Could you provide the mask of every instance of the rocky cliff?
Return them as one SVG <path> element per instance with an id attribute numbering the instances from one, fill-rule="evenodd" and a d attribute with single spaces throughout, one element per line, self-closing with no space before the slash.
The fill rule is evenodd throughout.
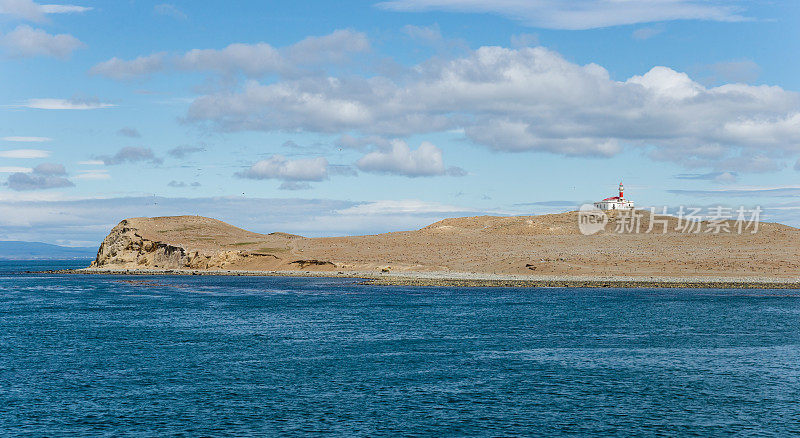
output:
<path id="1" fill-rule="evenodd" d="M 299 266 L 291 256 L 291 241 L 303 237 L 282 233 L 264 235 L 243 230 L 213 219 L 193 216 L 125 219 L 113 228 L 101 244 L 91 268 L 102 269 L 199 269 L 203 270 L 224 269 L 276 269 L 287 266 Z"/>

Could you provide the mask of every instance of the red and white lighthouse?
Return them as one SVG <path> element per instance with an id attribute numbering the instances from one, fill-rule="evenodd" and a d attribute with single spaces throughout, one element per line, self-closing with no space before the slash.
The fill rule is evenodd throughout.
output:
<path id="1" fill-rule="evenodd" d="M 595 207 L 601 210 L 634 210 L 634 202 L 624 198 L 624 188 L 621 181 L 618 188 L 619 194 L 617 196 L 606 198 L 601 201 L 593 203 Z"/>

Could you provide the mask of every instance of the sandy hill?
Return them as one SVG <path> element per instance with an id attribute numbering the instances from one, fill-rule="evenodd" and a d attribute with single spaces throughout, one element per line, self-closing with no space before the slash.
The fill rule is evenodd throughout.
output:
<path id="1" fill-rule="evenodd" d="M 190 216 L 126 219 L 115 227 L 101 245 L 93 268 L 121 269 L 298 270 L 377 271 L 437 271 L 549 275 L 710 276 L 745 276 L 789 278 L 800 276 L 800 230 L 780 224 L 760 223 L 758 233 L 736 234 L 734 222 L 727 223 L 734 233 L 688 233 L 676 231 L 677 218 L 658 217 L 667 223 L 667 232 L 662 234 L 663 224 L 654 224 L 654 231 L 646 233 L 650 223 L 645 216 L 640 224 L 640 232 L 618 234 L 614 229 L 629 222 L 617 215 L 611 214 L 605 232 L 584 237 L 578 229 L 578 212 L 551 215 L 507 217 L 484 216 L 446 219 L 418 230 L 352 237 L 309 238 L 283 233 L 260 234 L 247 231 L 214 219 Z M 704 231 L 710 224 L 701 223 Z"/>

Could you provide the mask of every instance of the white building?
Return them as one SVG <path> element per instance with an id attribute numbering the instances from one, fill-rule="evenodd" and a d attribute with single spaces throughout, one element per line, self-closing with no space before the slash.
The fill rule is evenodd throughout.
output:
<path id="1" fill-rule="evenodd" d="M 601 210 L 630 210 L 634 209 L 634 202 L 629 200 L 625 199 L 623 193 L 623 185 L 620 181 L 619 188 L 619 196 L 610 197 L 594 203 L 595 207 Z"/>

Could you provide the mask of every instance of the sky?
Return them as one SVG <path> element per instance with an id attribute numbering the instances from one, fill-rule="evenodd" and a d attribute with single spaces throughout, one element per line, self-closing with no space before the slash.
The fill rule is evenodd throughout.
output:
<path id="1" fill-rule="evenodd" d="M 187 214 L 209 216 L 258 232 L 284 231 L 309 236 L 353 235 L 419 228 L 442 218 L 471 215 L 522 215 L 564 212 L 615 194 L 620 180 L 637 207 L 762 207 L 762 219 L 800 227 L 800 29 L 800 1 L 633 0 L 516 0 L 262 1 L 78 1 L 54 4 L 22 0 L 0 1 L 0 238 L 80 246 L 96 246 L 116 223 L 127 217 Z"/>

